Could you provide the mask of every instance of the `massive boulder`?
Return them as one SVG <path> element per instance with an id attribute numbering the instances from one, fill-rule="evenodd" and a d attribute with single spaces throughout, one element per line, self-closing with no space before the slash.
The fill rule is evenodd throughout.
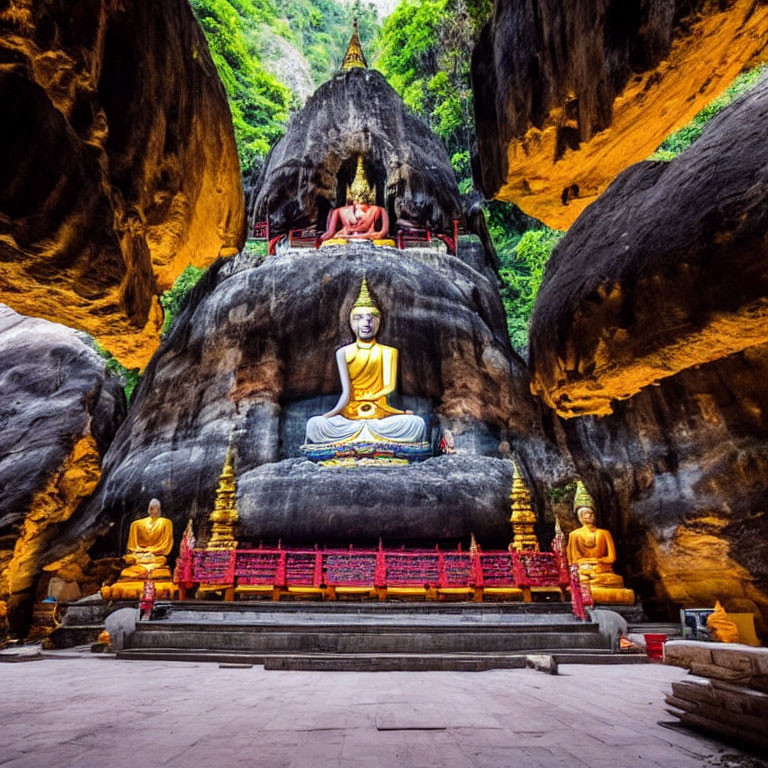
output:
<path id="1" fill-rule="evenodd" d="M 642 162 L 625 171 L 597 201 L 585 211 L 556 248 L 548 264 L 531 323 L 530 348 L 533 390 L 563 416 L 610 413 L 614 400 L 630 397 L 646 386 L 678 372 L 768 342 L 768 140 L 768 76 L 763 76 L 753 89 L 711 122 L 700 139 L 672 162 Z"/>
<path id="2" fill-rule="evenodd" d="M 624 572 L 650 612 L 671 608 L 670 618 L 675 618 L 675 607 L 711 606 L 720 599 L 728 610 L 756 612 L 763 634 L 768 634 L 768 389 L 768 345 L 762 345 L 680 373 L 617 405 L 614 414 L 603 417 L 585 417 L 567 422 L 571 449 L 580 471 L 599 502 L 602 524 L 614 531 L 623 561 Z"/>
<path id="3" fill-rule="evenodd" d="M 72 330 L 40 319 L 27 318 L 0 304 L 0 500 L 0 602 L 8 603 L 11 630 L 22 635 L 37 591 L 38 582 L 51 547 L 63 523 L 70 520 L 81 502 L 93 492 L 100 477 L 100 463 L 126 410 L 125 398 L 119 381 L 107 372 L 105 361 Z M 63 555 L 77 549 L 81 542 L 75 542 Z"/>
<path id="4" fill-rule="evenodd" d="M 628 580 L 649 609 L 709 606 L 718 598 L 730 609 L 756 611 L 768 631 L 768 569 L 766 565 L 768 470 L 768 400 L 764 386 L 768 370 L 768 157 L 768 80 L 767 76 L 713 122 L 698 141 L 671 163 L 646 162 L 629 168 L 576 222 L 551 256 L 531 324 L 532 388 L 555 409 L 569 418 L 565 427 L 575 464 L 598 500 L 603 524 L 614 532 Z"/>
<path id="5" fill-rule="evenodd" d="M 768 5 L 762 0 L 602 0 L 496 0 L 493 17 L 484 29 L 473 54 L 472 75 L 478 148 L 477 179 L 486 195 L 516 203 L 527 213 L 555 228 L 566 229 L 624 168 L 649 156 L 669 134 L 687 122 L 734 79 L 747 64 L 766 58 L 768 39 Z"/>
<path id="6" fill-rule="evenodd" d="M 215 264 L 194 290 L 166 340 L 148 366 L 129 413 L 107 455 L 102 483 L 64 539 L 73 542 L 95 526 L 112 530 L 102 547 L 113 554 L 123 548 L 128 525 L 154 495 L 160 498 L 179 535 L 189 516 L 200 531 L 210 513 L 230 434 L 236 451 L 240 521 L 238 535 L 242 541 L 328 544 L 375 543 L 380 535 L 388 543 L 434 544 L 437 540 L 464 540 L 465 546 L 472 531 L 484 545 L 506 545 L 510 537 L 508 497 L 512 464 L 497 457 L 500 439 L 509 439 L 515 447 L 531 434 L 539 435 L 525 449 L 555 466 L 557 453 L 542 434 L 523 364 L 511 351 L 495 278 L 476 240 L 460 249 L 465 260 L 430 250 L 379 248 L 366 243 L 290 251 L 261 260 L 244 255 Z M 401 404 L 425 417 L 436 443 L 441 428 L 453 430 L 457 451 L 455 456 L 436 456 L 419 465 L 397 468 L 324 469 L 300 457 L 307 417 L 328 411 L 341 391 L 333 351 L 351 338 L 347 317 L 364 275 L 383 314 L 380 342 L 399 348 Z"/>
<path id="7" fill-rule="evenodd" d="M 252 224 L 268 218 L 273 232 L 284 232 L 293 227 L 317 226 L 323 232 L 329 210 L 346 203 L 346 188 L 354 178 L 358 156 L 363 157 L 369 185 L 377 187 L 377 204 L 388 209 L 391 221 L 401 218 L 446 232 L 452 232 L 453 220 L 461 218 L 459 194 L 449 157 L 442 143 L 421 120 L 407 110 L 402 100 L 381 74 L 374 70 L 355 68 L 340 72 L 318 89 L 291 121 L 285 135 L 273 148 L 255 180 L 249 203 L 249 220 Z"/>
<path id="8" fill-rule="evenodd" d="M 19 312 L 61 322 L 89 332 L 129 367 L 145 365 L 158 343 L 162 315 L 157 298 L 189 264 L 203 266 L 237 250 L 244 238 L 244 199 L 229 107 L 203 35 L 186 0 L 142 1 L 127 3 L 87 0 L 66 3 L 14 0 L 0 9 L 0 103 L 6 116 L 0 123 L 0 261 L 0 298 Z"/>

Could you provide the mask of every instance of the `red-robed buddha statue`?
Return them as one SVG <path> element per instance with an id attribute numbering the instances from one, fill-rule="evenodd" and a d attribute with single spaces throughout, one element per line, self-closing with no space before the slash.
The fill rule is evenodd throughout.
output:
<path id="1" fill-rule="evenodd" d="M 320 237 L 323 242 L 333 240 L 343 241 L 365 239 L 375 241 L 389 238 L 389 218 L 385 208 L 373 204 L 375 194 L 368 184 L 365 175 L 362 157 L 358 157 L 355 179 L 347 191 L 347 204 L 332 211 L 329 217 L 327 231 Z"/>

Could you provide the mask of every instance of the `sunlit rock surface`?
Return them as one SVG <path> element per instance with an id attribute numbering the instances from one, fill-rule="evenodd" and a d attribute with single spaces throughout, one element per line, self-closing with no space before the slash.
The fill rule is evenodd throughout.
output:
<path id="1" fill-rule="evenodd" d="M 754 88 L 711 122 L 700 139 L 671 163 L 645 162 L 626 170 L 578 220 L 556 248 L 548 264 L 531 323 L 530 350 L 533 390 L 563 416 L 610 413 L 614 400 L 628 398 L 646 386 L 678 372 L 768 342 L 768 174 L 768 76 L 763 76 Z"/>
<path id="2" fill-rule="evenodd" d="M 479 181 L 486 195 L 514 202 L 527 213 L 555 228 L 566 229 L 623 169 L 649 156 L 669 134 L 686 123 L 733 80 L 746 64 L 765 59 L 768 49 L 768 4 L 751 0 L 641 0 L 631 3 L 621 0 L 496 0 L 493 18 L 484 29 L 473 56 L 472 75 L 478 145 Z"/>
<path id="3" fill-rule="evenodd" d="M 354 178 L 357 157 L 363 155 L 369 184 L 377 189 L 377 203 L 388 209 L 392 224 L 398 217 L 451 233 L 453 220 L 462 216 L 458 189 L 448 155 L 443 144 L 421 120 L 409 111 L 382 74 L 374 70 L 357 68 L 340 72 L 318 89 L 291 121 L 283 138 L 274 146 L 256 177 L 249 204 L 249 219 L 253 222 L 269 218 L 273 231 L 283 232 L 292 227 L 317 226 L 323 232 L 329 209 L 345 204 L 346 187 Z"/>
<path id="4" fill-rule="evenodd" d="M 190 516 L 198 531 L 208 520 L 230 433 L 236 450 L 240 519 L 238 534 L 242 540 L 348 544 L 385 540 L 433 545 L 437 539 L 468 539 L 473 531 L 483 545 L 505 545 L 511 535 L 508 498 L 512 464 L 497 457 L 500 439 L 524 446 L 523 461 L 531 468 L 558 464 L 557 452 L 544 436 L 522 362 L 510 351 L 501 303 L 492 270 L 478 271 L 457 257 L 414 248 L 405 252 L 359 244 L 311 250 L 293 250 L 261 261 L 244 256 L 214 264 L 196 288 L 163 345 L 148 366 L 129 413 L 106 458 L 103 481 L 66 537 L 74 541 L 95 527 L 113 530 L 104 544 L 104 552 L 120 551 L 130 521 L 157 495 L 179 534 Z M 458 454 L 403 468 L 322 469 L 299 457 L 307 418 L 330 410 L 341 392 L 334 351 L 352 339 L 347 317 L 364 275 L 383 314 L 380 342 L 400 349 L 400 404 L 424 417 L 436 443 L 441 427 L 452 430 Z"/>
<path id="5" fill-rule="evenodd" d="M 768 345 L 761 345 L 705 365 L 686 370 L 616 405 L 615 414 L 603 417 L 586 417 L 566 422 L 572 451 L 581 472 L 600 504 L 601 523 L 610 527 L 616 537 L 625 574 L 649 607 L 709 606 L 720 599 L 728 610 L 757 612 L 762 618 L 762 631 L 768 632 L 768 400 Z"/>
<path id="6" fill-rule="evenodd" d="M 51 3 L 16 0 L 0 9 L 0 104 L 3 114 L 0 131 L 0 299 L 18 311 L 87 330 L 129 367 L 145 365 L 158 343 L 162 315 L 157 298 L 190 263 L 201 266 L 237 249 L 244 235 L 244 207 L 237 154 L 228 104 L 202 33 L 186 0 L 114 3 L 103 0 Z"/>
<path id="7" fill-rule="evenodd" d="M 125 398 L 120 383 L 106 371 L 105 361 L 72 330 L 40 319 L 27 318 L 0 304 L 0 600 L 9 602 L 11 629 L 23 629 L 34 599 L 42 566 L 62 524 L 71 518 L 81 501 L 92 493 L 99 479 L 101 459 L 126 411 Z M 69 549 L 77 549 L 78 541 Z"/>

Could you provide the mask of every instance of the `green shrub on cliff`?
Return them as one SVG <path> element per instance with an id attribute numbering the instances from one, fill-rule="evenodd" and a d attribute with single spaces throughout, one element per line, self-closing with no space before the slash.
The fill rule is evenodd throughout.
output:
<path id="1" fill-rule="evenodd" d="M 205 272 L 205 268 L 199 268 L 189 264 L 174 282 L 171 288 L 163 293 L 160 298 L 160 303 L 164 311 L 164 319 L 160 335 L 165 335 L 170 328 L 186 296 L 194 287 Z"/>
<path id="2" fill-rule="evenodd" d="M 647 159 L 666 161 L 672 160 L 700 137 L 707 123 L 736 99 L 750 89 L 764 72 L 768 71 L 768 65 L 761 65 L 740 74 L 727 89 L 705 107 L 684 127 L 669 135 L 654 153 Z"/>
<path id="3" fill-rule="evenodd" d="M 116 377 L 120 382 L 125 394 L 127 403 L 130 403 L 133 392 L 138 384 L 140 379 L 139 368 L 134 368 L 130 369 L 126 367 L 97 341 L 91 337 L 90 343 L 98 354 L 105 360 L 107 371 Z"/>

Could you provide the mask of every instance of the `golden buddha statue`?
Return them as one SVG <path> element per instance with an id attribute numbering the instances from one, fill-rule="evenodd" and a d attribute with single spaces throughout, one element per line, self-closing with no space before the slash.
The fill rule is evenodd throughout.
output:
<path id="1" fill-rule="evenodd" d="M 321 444 L 363 442 L 419 443 L 424 441 L 426 426 L 422 418 L 410 412 L 396 409 L 389 405 L 388 397 L 396 388 L 398 368 L 398 350 L 378 343 L 376 339 L 381 321 L 381 313 L 370 294 L 367 281 L 363 279 L 360 291 L 350 313 L 350 326 L 357 340 L 336 350 L 336 359 L 343 392 L 334 408 L 320 416 L 313 416 L 308 421 L 306 429 L 306 442 Z"/>
<path id="2" fill-rule="evenodd" d="M 127 566 L 123 569 L 117 582 L 110 586 L 102 587 L 102 596 L 106 599 L 133 599 L 141 596 L 145 581 L 156 581 L 156 590 L 159 595 L 170 597 L 175 589 L 171 581 L 171 572 L 166 560 L 173 547 L 173 528 L 171 520 L 161 516 L 161 505 L 158 499 L 154 498 L 149 502 L 147 516 L 132 522 L 129 530 L 127 552 L 123 558 Z"/>
<path id="3" fill-rule="evenodd" d="M 362 156 L 358 156 L 356 174 L 352 185 L 347 188 L 347 204 L 332 211 L 329 217 L 327 230 L 320 239 L 327 244 L 342 244 L 352 240 L 385 241 L 389 233 L 389 218 L 387 212 L 383 207 L 375 205 L 375 191 L 370 188 L 365 175 Z M 394 245 L 394 240 L 379 243 Z"/>
<path id="4" fill-rule="evenodd" d="M 596 527 L 595 503 L 583 484 L 579 480 L 574 501 L 574 510 L 582 526 L 569 534 L 567 549 L 567 556 L 569 563 L 577 565 L 581 581 L 589 584 L 594 601 L 598 603 L 633 604 L 635 598 L 633 590 L 625 588 L 622 577 L 613 571 L 613 565 L 616 559 L 616 549 L 610 531 Z"/>

